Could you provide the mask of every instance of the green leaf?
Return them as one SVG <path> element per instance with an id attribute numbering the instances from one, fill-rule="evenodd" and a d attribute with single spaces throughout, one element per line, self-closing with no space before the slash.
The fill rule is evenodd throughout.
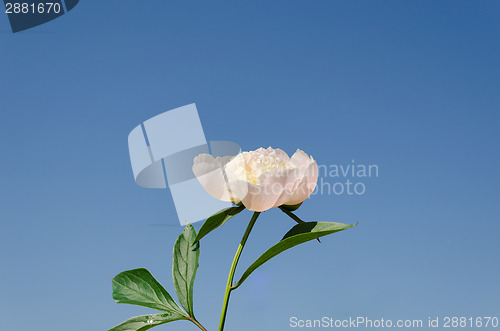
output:
<path id="1" fill-rule="evenodd" d="M 113 283 L 113 299 L 118 303 L 137 305 L 155 309 L 173 314 L 174 313 L 183 314 L 182 310 L 162 286 L 151 274 L 148 270 L 141 268 L 127 271 L 121 273 L 112 279 Z"/>
<path id="2" fill-rule="evenodd" d="M 207 219 L 201 227 L 195 240 L 195 244 L 196 243 L 209 233 L 218 227 L 221 226 L 231 218 L 246 208 L 242 205 L 241 206 L 231 207 L 223 209 L 215 213 L 209 217 Z"/>
<path id="3" fill-rule="evenodd" d="M 190 223 L 185 228 L 183 232 L 178 238 L 174 246 L 173 255 L 173 263 L 172 270 L 174 287 L 180 302 L 189 315 L 193 317 L 193 290 L 194 282 L 199 263 L 200 250 L 197 247 L 193 248 L 196 236 L 196 232 L 194 228 Z"/>
<path id="4" fill-rule="evenodd" d="M 177 313 L 161 313 L 159 314 L 146 315 L 138 316 L 134 317 L 124 322 L 119 325 L 108 330 L 111 331 L 143 331 L 148 330 L 156 326 L 164 324 L 170 322 L 178 320 L 187 319 L 186 317 Z"/>
<path id="5" fill-rule="evenodd" d="M 351 228 L 357 224 L 345 224 L 333 222 L 306 222 L 295 225 L 285 235 L 282 240 L 270 248 L 255 261 L 244 273 L 239 281 L 234 285 L 233 289 L 239 287 L 249 276 L 255 270 L 269 260 L 282 252 L 300 244 L 316 239 L 323 236 Z"/>

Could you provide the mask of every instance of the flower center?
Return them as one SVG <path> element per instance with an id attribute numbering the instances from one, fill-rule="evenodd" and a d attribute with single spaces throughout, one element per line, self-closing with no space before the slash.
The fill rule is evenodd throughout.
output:
<path id="1" fill-rule="evenodd" d="M 230 171 L 235 175 L 236 179 L 259 185 L 259 178 L 262 174 L 275 171 L 287 169 L 291 168 L 291 165 L 285 160 L 278 157 L 274 151 L 266 155 L 256 151 L 251 152 L 244 152 L 238 155 L 226 165 L 226 170 Z"/>

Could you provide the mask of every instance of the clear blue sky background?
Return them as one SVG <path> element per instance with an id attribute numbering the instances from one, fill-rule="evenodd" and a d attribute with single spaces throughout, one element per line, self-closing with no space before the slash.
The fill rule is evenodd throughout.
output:
<path id="1" fill-rule="evenodd" d="M 288 330 L 290 316 L 306 319 L 357 316 L 391 319 L 425 319 L 429 316 L 498 316 L 500 309 L 499 220 L 500 1 L 122 1 L 82 1 L 71 13 L 33 30 L 11 34 L 6 14 L 0 14 L 0 137 L 1 141 L 0 230 L 0 330 L 102 331 L 149 309 L 116 304 L 111 297 L 111 278 L 123 270 L 146 266 L 171 292 L 171 248 L 181 230 L 169 191 L 141 189 L 133 180 L 127 148 L 127 133 L 142 121 L 169 109 L 196 102 L 208 140 L 235 140 L 246 150 L 272 145 L 293 152 L 300 147 L 324 164 L 378 163 L 379 177 L 365 180 L 367 192 L 361 196 L 314 195 L 298 212 L 304 219 L 359 223 L 358 227 L 297 248 L 268 263 L 232 295 L 227 330 Z M 244 212 L 203 241 L 195 295 L 196 314 L 209 330 L 216 330 L 229 263 L 251 213 Z M 292 221 L 275 209 L 261 216 L 240 261 L 239 273 L 292 226 Z M 186 321 L 158 327 L 162 330 L 197 330 Z M 161 222 L 172 226 L 153 227 Z"/>

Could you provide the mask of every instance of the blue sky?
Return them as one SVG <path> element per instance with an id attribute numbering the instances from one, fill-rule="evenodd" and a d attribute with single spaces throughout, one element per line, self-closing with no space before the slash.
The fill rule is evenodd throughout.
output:
<path id="1" fill-rule="evenodd" d="M 158 2 L 116 1 L 82 2 L 67 15 L 30 31 L 12 34 L 5 14 L 0 15 L 0 82 L 1 194 L 0 215 L 0 330 L 105 330 L 128 318 L 150 310 L 117 304 L 111 298 L 111 278 L 123 270 L 146 266 L 171 293 L 171 254 L 174 241 L 181 231 L 169 191 L 141 189 L 134 183 L 128 155 L 127 134 L 139 123 L 166 110 L 195 102 L 208 140 L 233 140 L 247 150 L 265 146 L 281 147 L 291 154 L 299 147 L 323 164 L 378 164 L 380 176 L 364 180 L 367 192 L 362 195 L 315 195 L 296 213 L 305 219 L 359 223 L 357 227 L 289 251 L 264 266 L 231 296 L 227 330 L 288 330 L 290 317 L 313 319 L 328 316 L 342 319 L 351 316 L 392 319 L 423 319 L 450 316 L 493 316 L 500 310 L 499 223 L 498 193 L 500 77 L 500 2 L 486 1 L 278 1 Z M 251 213 L 246 211 L 203 240 L 199 272 L 195 286 L 195 313 L 209 330 L 216 330 L 229 264 Z M 282 213 L 274 209 L 261 216 L 242 255 L 239 273 L 294 224 Z M 185 321 L 164 325 L 157 330 L 197 330 Z M 159 222 L 172 226 L 155 227 Z"/>

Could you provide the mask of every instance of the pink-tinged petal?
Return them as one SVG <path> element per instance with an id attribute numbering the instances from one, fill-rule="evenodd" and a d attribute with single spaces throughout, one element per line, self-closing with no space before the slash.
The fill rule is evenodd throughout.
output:
<path id="1" fill-rule="evenodd" d="M 313 192 L 316 187 L 318 179 L 318 167 L 316 161 L 313 161 L 306 169 L 304 175 L 307 179 L 307 185 L 309 192 L 310 192 L 308 196 Z"/>
<path id="2" fill-rule="evenodd" d="M 285 204 L 289 205 L 293 205 L 298 204 L 302 202 L 309 197 L 312 192 L 310 192 L 308 186 L 306 177 L 302 177 L 300 181 L 296 184 L 292 191 L 289 193 L 289 197 L 287 202 Z"/>
<path id="3" fill-rule="evenodd" d="M 231 188 L 238 196 L 245 207 L 251 211 L 262 212 L 274 207 L 276 202 L 282 194 L 282 189 L 276 186 L 274 190 L 257 185 L 244 181 L 238 180 L 238 181 L 230 183 Z"/>
<path id="4" fill-rule="evenodd" d="M 199 182 L 210 195 L 217 199 L 224 201 L 231 201 L 231 196 L 226 181 L 223 170 L 223 165 L 228 162 L 228 157 L 222 158 L 215 158 L 208 154 L 199 154 L 194 160 L 193 171 Z"/>
<path id="5" fill-rule="evenodd" d="M 276 157 L 288 163 L 290 160 L 290 158 L 286 152 L 278 148 L 273 150 Z"/>
<path id="6" fill-rule="evenodd" d="M 293 167 L 298 168 L 303 170 L 307 168 L 314 160 L 307 155 L 306 153 L 299 149 L 291 156 L 290 163 L 291 163 Z"/>
<path id="7" fill-rule="evenodd" d="M 291 168 L 284 168 L 286 169 L 281 169 L 263 173 L 259 176 L 258 181 L 261 185 L 267 186 L 276 183 L 281 183 L 282 185 L 286 185 L 292 181 L 303 176 L 299 169 Z"/>
<path id="8" fill-rule="evenodd" d="M 296 184 L 302 177 L 300 169 L 291 169 L 284 169 L 266 173 L 262 174 L 259 178 L 259 183 L 267 190 L 273 190 L 273 192 L 277 194 L 281 192 L 280 196 L 278 198 L 274 203 L 273 208 L 281 205 L 287 202 L 290 197 L 290 193 L 297 184 Z"/>
<path id="9" fill-rule="evenodd" d="M 294 205 L 302 202 L 310 196 L 314 191 L 316 187 L 318 178 L 318 167 L 315 161 L 307 167 L 302 175 L 303 176 L 294 188 L 291 190 L 290 195 L 288 201 L 284 204 L 290 205 Z"/>
<path id="10" fill-rule="evenodd" d="M 315 161 L 308 166 L 302 175 L 304 176 L 297 182 L 296 186 L 291 189 L 289 193 L 289 200 L 284 204 L 290 205 L 294 205 L 298 204 L 302 202 L 306 199 L 313 193 L 315 188 L 318 181 L 318 166 Z"/>

